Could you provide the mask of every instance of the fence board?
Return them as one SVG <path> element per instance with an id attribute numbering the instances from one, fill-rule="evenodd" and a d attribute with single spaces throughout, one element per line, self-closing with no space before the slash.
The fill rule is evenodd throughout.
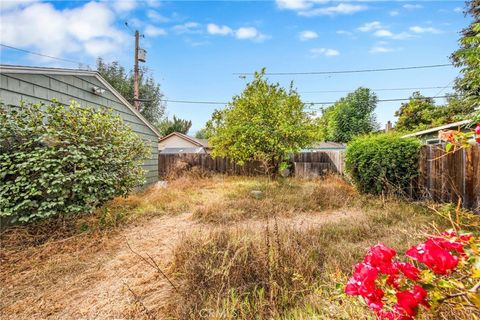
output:
<path id="1" fill-rule="evenodd" d="M 419 175 L 418 179 L 419 193 L 420 196 L 441 202 L 451 202 L 456 203 L 460 197 L 464 207 L 480 213 L 480 146 L 476 145 L 469 148 L 458 151 L 454 153 L 446 154 L 442 145 L 424 145 L 420 152 Z"/>

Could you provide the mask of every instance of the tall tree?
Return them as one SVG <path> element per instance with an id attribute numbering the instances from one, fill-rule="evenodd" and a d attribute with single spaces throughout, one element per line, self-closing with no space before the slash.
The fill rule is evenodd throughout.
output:
<path id="1" fill-rule="evenodd" d="M 198 130 L 195 135 L 196 138 L 201 139 L 208 139 L 208 136 L 206 128 L 201 128 L 203 129 Z"/>
<path id="2" fill-rule="evenodd" d="M 158 126 L 160 133 L 164 136 L 174 132 L 178 132 L 186 135 L 191 127 L 192 123 L 191 121 L 178 118 L 174 115 L 172 120 L 168 119 L 168 118 L 160 122 L 159 122 Z"/>
<path id="3" fill-rule="evenodd" d="M 438 116 L 437 110 L 433 98 L 425 97 L 417 91 L 413 93 L 408 102 L 402 103 L 399 110 L 395 111 L 395 115 L 398 119 L 395 128 L 399 131 L 408 131 L 425 129 L 431 126 L 436 116 Z"/>
<path id="4" fill-rule="evenodd" d="M 299 95 L 291 83 L 289 90 L 282 87 L 277 83 L 273 84 L 264 79 L 265 69 L 260 72 L 256 72 L 253 80 L 247 84 L 244 90 L 240 95 L 234 96 L 231 102 L 223 109 L 214 111 L 212 119 L 207 122 L 207 134 L 213 149 L 213 156 L 227 156 L 241 164 L 246 161 L 255 160 L 262 162 L 266 171 L 270 173 L 275 173 L 277 169 L 284 168 L 290 155 L 308 146 L 315 140 L 315 126 L 309 114 L 305 110 L 305 105 L 301 100 Z"/>
<path id="5" fill-rule="evenodd" d="M 160 86 L 149 73 L 147 68 L 140 68 L 139 87 L 139 94 L 142 101 L 140 104 L 140 112 L 147 120 L 154 124 L 158 123 L 163 116 L 165 111 L 165 106 L 162 102 L 163 95 L 160 89 Z M 134 93 L 133 87 L 134 77 L 132 72 L 127 73 L 124 67 L 120 65 L 118 61 L 107 63 L 101 58 L 97 58 L 97 71 L 121 94 L 133 105 Z"/>
<path id="6" fill-rule="evenodd" d="M 480 0 L 467 1 L 466 15 L 470 15 L 473 19 L 469 26 L 461 31 L 461 37 L 459 40 L 459 44 L 460 48 L 451 55 L 451 59 L 454 65 L 461 68 L 461 76 L 456 79 L 456 89 L 465 96 L 465 102 L 476 106 L 480 106 Z"/>
<path id="7" fill-rule="evenodd" d="M 370 133 L 378 128 L 374 112 L 378 99 L 374 92 L 367 88 L 361 87 L 337 101 L 335 104 L 323 110 L 322 116 L 319 120 L 320 134 L 323 140 L 345 143 L 350 141 L 355 136 Z"/>

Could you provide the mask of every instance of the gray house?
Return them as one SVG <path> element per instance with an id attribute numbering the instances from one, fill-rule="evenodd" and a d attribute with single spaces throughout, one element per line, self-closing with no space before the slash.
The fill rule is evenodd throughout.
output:
<path id="1" fill-rule="evenodd" d="M 73 99 L 83 106 L 98 107 L 103 106 L 110 107 L 117 112 L 126 124 L 151 146 L 151 156 L 144 162 L 143 167 L 147 172 L 147 183 L 152 183 L 158 181 L 158 140 L 161 135 L 155 127 L 151 124 L 120 94 L 96 71 L 91 71 L 70 69 L 30 67 L 20 66 L 0 65 L 0 101 L 7 105 L 18 106 L 21 101 L 37 103 L 42 102 L 47 103 L 55 98 L 61 103 L 67 105 Z"/>

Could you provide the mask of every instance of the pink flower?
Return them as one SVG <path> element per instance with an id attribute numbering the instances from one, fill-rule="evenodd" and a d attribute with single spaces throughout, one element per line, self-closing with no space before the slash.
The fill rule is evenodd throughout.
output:
<path id="1" fill-rule="evenodd" d="M 430 239 L 423 243 L 412 247 L 406 251 L 406 255 L 418 261 L 423 263 L 435 272 L 435 273 L 444 275 L 447 274 L 455 268 L 459 262 L 459 258 L 453 255 L 447 250 L 441 247 L 435 240 Z"/>

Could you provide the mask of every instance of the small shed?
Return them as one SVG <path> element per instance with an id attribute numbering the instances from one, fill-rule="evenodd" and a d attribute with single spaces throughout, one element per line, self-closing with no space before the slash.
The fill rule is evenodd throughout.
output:
<path id="1" fill-rule="evenodd" d="M 96 71 L 56 68 L 35 67 L 4 65 L 0 65 L 0 101 L 6 105 L 18 106 L 21 101 L 35 103 L 42 102 L 47 104 L 53 99 L 57 99 L 60 103 L 68 105 L 73 99 L 81 105 L 97 108 L 104 106 L 112 108 L 134 132 L 150 145 L 151 152 L 150 156 L 142 165 L 146 172 L 147 183 L 152 183 L 158 181 L 158 140 L 161 135 L 155 127 L 151 124 L 119 93 Z"/>
<path id="2" fill-rule="evenodd" d="M 160 154 L 171 154 L 178 153 L 176 154 L 195 153 L 209 153 L 210 147 L 208 140 L 204 139 L 198 139 L 178 132 L 174 132 L 170 134 L 161 138 L 158 144 Z"/>

